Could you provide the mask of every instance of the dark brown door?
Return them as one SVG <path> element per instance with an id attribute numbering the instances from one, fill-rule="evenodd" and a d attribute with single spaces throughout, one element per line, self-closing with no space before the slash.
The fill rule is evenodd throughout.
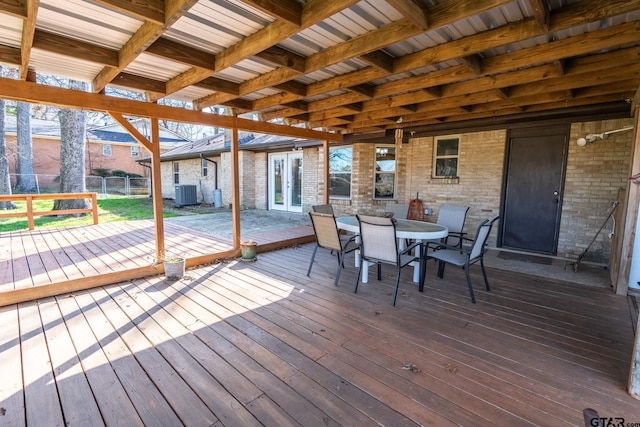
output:
<path id="1" fill-rule="evenodd" d="M 560 221 L 568 135 L 568 126 L 555 126 L 532 129 L 518 129 L 510 131 L 507 148 L 505 181 L 503 200 L 503 211 L 500 236 L 502 247 L 556 255 L 559 226 Z"/>

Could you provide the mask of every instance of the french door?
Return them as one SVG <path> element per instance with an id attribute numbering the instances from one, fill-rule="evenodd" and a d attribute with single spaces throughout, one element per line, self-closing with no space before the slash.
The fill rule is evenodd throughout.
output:
<path id="1" fill-rule="evenodd" d="M 302 212 L 302 194 L 303 164 L 302 152 L 295 152 L 291 153 L 277 153 L 269 155 L 269 208 L 275 210 L 298 212 Z"/>

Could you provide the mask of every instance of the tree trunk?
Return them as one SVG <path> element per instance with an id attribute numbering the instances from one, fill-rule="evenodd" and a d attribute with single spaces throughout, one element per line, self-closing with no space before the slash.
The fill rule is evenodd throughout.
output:
<path id="1" fill-rule="evenodd" d="M 71 109 L 61 109 L 59 113 L 61 135 L 60 168 L 60 193 L 81 193 L 86 192 L 85 177 L 85 150 L 86 112 L 81 110 Z M 73 209 L 81 209 L 90 207 L 86 199 L 78 199 L 76 200 L 56 200 L 54 203 L 54 210 Z M 86 90 L 84 82 L 70 81 L 70 88 L 78 90 Z"/>
<path id="2" fill-rule="evenodd" d="M 24 102 L 17 102 L 17 149 L 18 155 L 16 173 L 16 186 L 17 192 L 24 193 L 36 193 L 37 189 L 36 180 L 34 172 L 33 155 L 33 147 L 31 131 L 31 104 Z"/>
<path id="3" fill-rule="evenodd" d="M 5 113 L 6 103 L 4 99 L 0 99 L 0 194 L 4 194 L 8 195 L 12 194 L 9 172 L 9 164 L 7 156 L 7 151 L 5 135 Z M 15 209 L 18 207 L 11 202 L 0 202 L 0 210 L 11 209 Z"/>

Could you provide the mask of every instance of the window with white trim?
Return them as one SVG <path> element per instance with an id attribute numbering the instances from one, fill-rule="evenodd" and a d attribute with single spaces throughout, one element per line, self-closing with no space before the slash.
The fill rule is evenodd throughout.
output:
<path id="1" fill-rule="evenodd" d="M 173 162 L 173 180 L 174 184 L 179 184 L 179 162 Z"/>
<path id="2" fill-rule="evenodd" d="M 139 146 L 135 145 L 132 145 L 131 148 L 131 157 L 138 157 L 139 155 Z"/>
<path id="3" fill-rule="evenodd" d="M 375 167 L 374 176 L 374 199 L 395 199 L 396 169 L 396 147 L 393 145 L 381 145 L 375 147 L 375 156 L 374 163 Z"/>
<path id="4" fill-rule="evenodd" d="M 433 171 L 433 178 L 451 178 L 458 177 L 458 167 L 460 136 L 448 136 L 446 137 L 437 137 L 434 142 Z"/>
<path id="5" fill-rule="evenodd" d="M 334 147 L 329 149 L 329 195 L 333 198 L 337 198 L 350 199 L 351 195 L 352 160 L 352 147 Z"/>
<path id="6" fill-rule="evenodd" d="M 108 157 L 112 156 L 112 148 L 111 144 L 103 144 L 102 147 L 102 152 L 103 156 L 107 156 Z"/>
<path id="7" fill-rule="evenodd" d="M 203 177 L 207 177 L 208 175 L 208 161 L 206 158 L 202 158 L 201 169 L 201 176 Z"/>

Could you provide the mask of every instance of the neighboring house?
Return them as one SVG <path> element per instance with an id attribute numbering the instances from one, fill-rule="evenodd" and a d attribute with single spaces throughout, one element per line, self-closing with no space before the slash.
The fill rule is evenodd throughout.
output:
<path id="1" fill-rule="evenodd" d="M 87 133 L 86 156 L 86 175 L 91 175 L 98 169 L 105 169 L 111 171 L 119 171 L 144 176 L 147 170 L 136 161 L 145 156 L 146 152 L 128 132 L 117 124 L 88 128 Z M 59 122 L 31 118 L 31 125 L 34 159 L 34 172 L 38 177 L 38 183 L 41 188 L 54 188 L 60 172 L 60 129 Z M 6 115 L 5 128 L 10 175 L 15 173 L 17 157 L 16 138 L 17 129 L 15 116 Z M 167 150 L 188 141 L 166 129 L 160 128 L 161 150 Z M 144 134 L 149 134 L 144 130 L 148 127 L 142 118 L 130 122 Z"/>
<path id="2" fill-rule="evenodd" d="M 464 231 L 472 236 L 481 220 L 501 214 L 503 218 L 489 240 L 491 245 L 561 256 L 575 259 L 589 244 L 606 218 L 612 204 L 628 184 L 633 132 L 619 132 L 580 147 L 576 142 L 578 138 L 632 125 L 633 119 L 567 123 L 557 126 L 486 130 L 415 137 L 409 136 L 330 147 L 330 201 L 338 214 L 381 214 L 389 202 L 406 203 L 417 197 L 434 213 L 425 220 L 435 221 L 440 206 L 445 203 L 470 206 Z M 253 139 L 241 136 L 239 158 L 241 208 L 273 209 L 307 213 L 314 204 L 321 203 L 324 191 L 324 150 L 321 141 L 306 141 L 264 135 Z M 214 189 L 221 188 L 223 205 L 231 203 L 231 161 L 228 136 L 220 134 L 213 137 L 182 145 L 161 155 L 162 166 L 163 198 L 174 198 L 176 185 L 196 185 L 198 202 L 212 203 Z M 611 247 L 609 234 L 613 225 L 610 221 L 585 256 L 585 261 L 608 263 Z M 521 209 L 535 213 L 537 223 L 523 222 Z"/>

